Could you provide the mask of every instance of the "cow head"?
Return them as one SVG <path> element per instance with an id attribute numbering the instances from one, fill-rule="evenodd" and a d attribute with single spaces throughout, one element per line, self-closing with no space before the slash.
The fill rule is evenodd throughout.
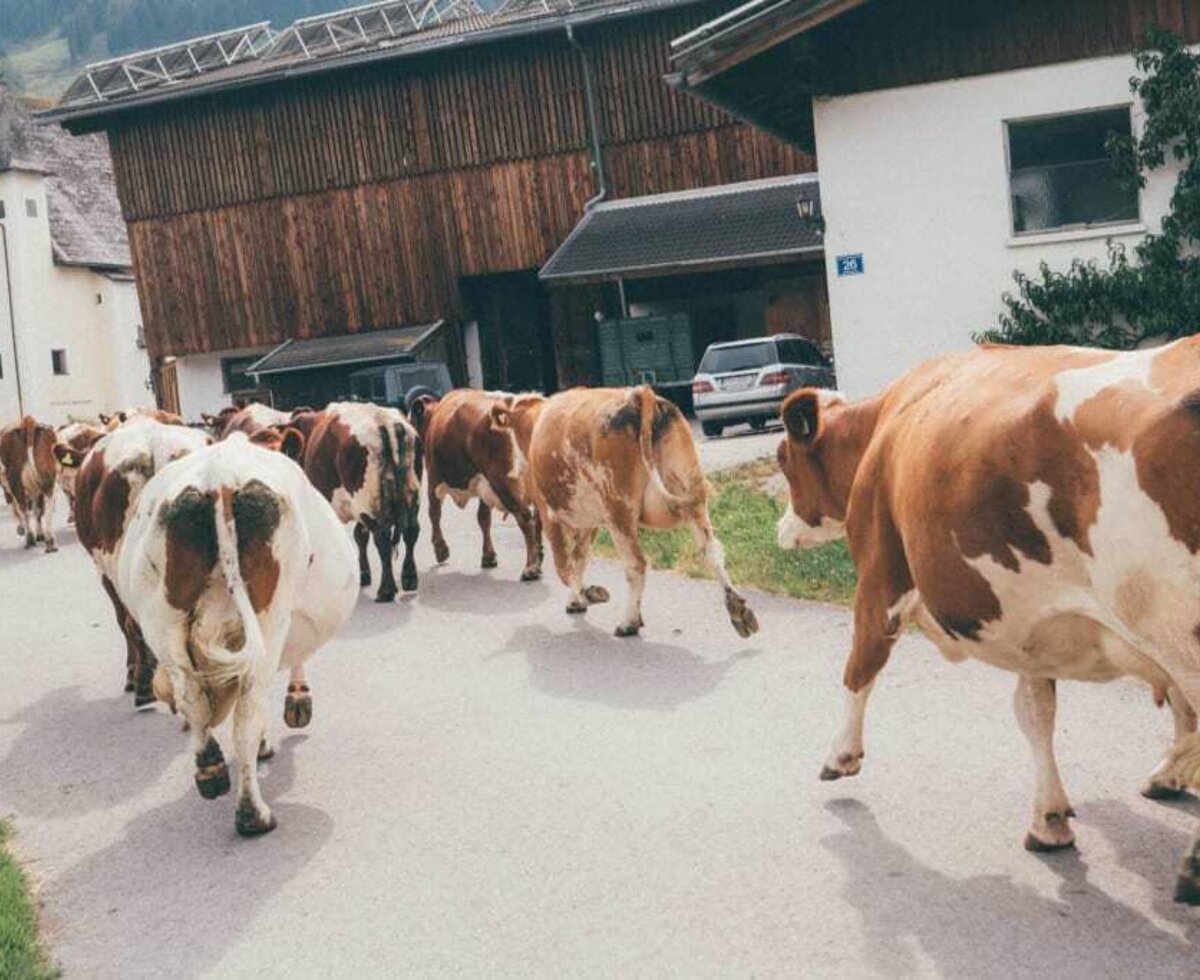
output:
<path id="1" fill-rule="evenodd" d="M 80 432 L 74 437 L 71 442 L 57 441 L 54 446 L 53 451 L 55 458 L 60 466 L 66 469 L 74 470 L 82 466 L 84 460 L 92 448 L 106 433 L 102 430 Z"/>
<path id="2" fill-rule="evenodd" d="M 409 420 L 422 440 L 425 440 L 432 410 L 439 400 L 435 395 L 423 394 L 415 398 L 409 407 Z"/>
<path id="3" fill-rule="evenodd" d="M 201 419 L 204 425 L 208 427 L 212 435 L 219 438 L 223 435 L 230 419 L 242 409 L 239 405 L 235 404 L 221 409 L 216 415 L 201 412 Z"/>
<path id="4" fill-rule="evenodd" d="M 289 425 L 277 425 L 261 429 L 250 436 L 250 440 L 253 444 L 272 451 L 279 452 L 291 459 L 298 462 L 302 459 L 306 441 L 304 434 L 296 427 Z"/>
<path id="5" fill-rule="evenodd" d="M 861 451 L 855 456 L 853 447 L 845 443 L 839 417 L 842 412 L 853 411 L 837 394 L 811 389 L 803 389 L 792 394 L 784 403 L 781 413 L 787 435 L 778 448 L 778 463 L 788 482 L 790 494 L 789 508 L 777 524 L 778 544 L 782 549 L 811 548 L 842 537 L 850 488 Z"/>
<path id="6" fill-rule="evenodd" d="M 491 412 L 493 424 L 498 428 L 509 430 L 522 457 L 528 459 L 533 429 L 539 415 L 547 400 L 544 396 L 536 394 L 522 394 L 493 405 Z"/>
<path id="7" fill-rule="evenodd" d="M 129 419 L 129 412 L 122 410 L 111 414 L 101 413 L 98 416 L 101 425 L 109 432 L 114 431 L 121 425 Z"/>

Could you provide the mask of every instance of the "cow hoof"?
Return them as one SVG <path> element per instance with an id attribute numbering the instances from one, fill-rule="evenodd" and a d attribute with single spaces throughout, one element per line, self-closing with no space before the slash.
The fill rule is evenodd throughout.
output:
<path id="1" fill-rule="evenodd" d="M 45 550 L 47 554 L 56 553 L 58 550 L 56 543 L 51 541 L 46 543 L 46 547 Z"/>
<path id="2" fill-rule="evenodd" d="M 571 615 L 579 615 L 586 614 L 589 608 L 587 602 L 571 601 L 566 607 L 565 611 Z"/>
<path id="3" fill-rule="evenodd" d="M 615 637 L 622 638 L 634 637 L 638 635 L 641 628 L 641 623 L 632 625 L 626 624 L 622 624 L 617 627 L 615 631 Z"/>
<path id="4" fill-rule="evenodd" d="M 231 787 L 229 771 L 226 763 L 221 762 L 211 765 L 202 767 L 195 773 L 195 784 L 202 798 L 209 800 L 213 800 L 229 792 Z"/>
<path id="5" fill-rule="evenodd" d="M 1024 841 L 1024 849 L 1032 853 L 1050 853 L 1075 847 L 1075 842 L 1073 836 L 1069 839 L 1060 841 L 1043 841 L 1031 831 L 1028 832 Z"/>
<path id="6" fill-rule="evenodd" d="M 855 777 L 861 771 L 862 763 L 865 753 L 860 752 L 856 755 L 849 753 L 842 753 L 833 760 L 833 764 L 827 763 L 823 766 L 819 777 L 821 781 L 833 781 L 843 778 Z"/>
<path id="7" fill-rule="evenodd" d="M 732 624 L 739 636 L 743 638 L 747 638 L 757 632 L 759 628 L 757 617 L 740 594 L 729 589 L 726 593 L 726 607 Z"/>
<path id="8" fill-rule="evenodd" d="M 1200 861 L 1194 854 L 1189 854 L 1184 861 L 1178 877 L 1174 894 L 1174 902 L 1193 906 L 1200 905 Z"/>
<path id="9" fill-rule="evenodd" d="M 1183 798 L 1187 793 L 1187 789 L 1179 785 L 1173 780 L 1166 782 L 1156 782 L 1152 780 L 1143 787 L 1140 792 L 1144 798 L 1155 801 L 1174 801 Z"/>
<path id="10" fill-rule="evenodd" d="M 273 758 L 275 754 L 275 749 L 264 736 L 260 743 L 257 755 L 257 761 L 262 762 L 267 761 Z"/>
<path id="11" fill-rule="evenodd" d="M 418 591 L 419 583 L 418 574 L 414 571 L 411 575 L 407 573 L 402 574 L 401 585 L 404 592 L 411 593 Z"/>
<path id="12" fill-rule="evenodd" d="M 360 573 L 360 587 L 369 587 L 372 582 L 372 575 L 368 572 Z"/>
<path id="13" fill-rule="evenodd" d="M 494 569 L 498 567 L 498 560 L 496 555 L 485 555 L 482 556 L 481 563 L 481 569 Z"/>
<path id="14" fill-rule="evenodd" d="M 377 594 L 374 601 L 377 603 L 382 604 L 392 603 L 397 595 L 396 591 L 392 590 L 385 591 L 381 590 Z"/>
<path id="15" fill-rule="evenodd" d="M 124 688 L 124 693 L 132 693 L 136 690 L 136 685 L 132 679 L 127 679 Z"/>
<path id="16" fill-rule="evenodd" d="M 542 577 L 542 570 L 539 568 L 528 568 L 523 571 L 520 578 L 520 581 L 527 582 L 539 581 Z"/>
<path id="17" fill-rule="evenodd" d="M 1044 826 L 1036 826 L 1030 829 L 1024 841 L 1024 846 L 1027 851 L 1035 853 L 1047 853 L 1074 847 L 1075 843 L 1075 836 L 1068 822 L 1069 818 L 1074 815 L 1074 810 L 1069 807 L 1065 811 L 1045 814 Z"/>
<path id="18" fill-rule="evenodd" d="M 285 701 L 284 720 L 287 727 L 294 729 L 306 728 L 311 722 L 313 711 L 313 703 L 311 694 L 307 688 L 288 692 Z"/>
<path id="19" fill-rule="evenodd" d="M 443 542 L 434 542 L 435 558 L 438 564 L 442 564 L 448 561 L 450 556 L 450 551 L 447 545 Z"/>
<path id="20" fill-rule="evenodd" d="M 602 604 L 610 601 L 610 594 L 608 590 L 602 586 L 594 585 L 586 587 L 583 591 L 583 595 L 588 604 Z"/>
<path id="21" fill-rule="evenodd" d="M 277 822 L 273 814 L 268 811 L 265 817 L 259 813 L 248 799 L 244 799 L 239 805 L 235 814 L 235 826 L 238 834 L 244 837 L 257 837 L 270 832 L 277 828 Z"/>
<path id="22" fill-rule="evenodd" d="M 29 550 L 35 547 L 36 541 L 32 534 L 26 534 L 25 543 L 25 549 Z"/>
<path id="23" fill-rule="evenodd" d="M 135 710 L 157 703 L 157 699 L 152 692 L 139 691 L 135 694 L 134 701 Z"/>

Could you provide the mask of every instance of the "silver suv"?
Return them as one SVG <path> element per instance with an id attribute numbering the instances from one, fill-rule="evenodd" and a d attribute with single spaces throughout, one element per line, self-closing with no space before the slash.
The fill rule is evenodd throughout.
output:
<path id="1" fill-rule="evenodd" d="M 719 437 L 726 427 L 746 422 L 756 429 L 763 429 L 769 420 L 778 418 L 783 401 L 790 392 L 805 387 L 831 388 L 836 385 L 832 362 L 810 341 L 797 335 L 783 334 L 764 338 L 714 344 L 707 348 L 692 385 L 695 413 L 706 436 Z"/>

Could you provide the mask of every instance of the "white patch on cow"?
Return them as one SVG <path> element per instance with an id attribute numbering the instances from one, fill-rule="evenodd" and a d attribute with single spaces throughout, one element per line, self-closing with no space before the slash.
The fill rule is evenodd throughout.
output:
<path id="1" fill-rule="evenodd" d="M 1149 388 L 1151 371 L 1155 358 L 1168 348 L 1159 347 L 1116 354 L 1112 355 L 1110 360 L 1096 365 L 1066 370 L 1058 373 L 1054 378 L 1058 393 L 1055 412 L 1061 421 L 1071 420 L 1081 405 L 1104 390 L 1126 382 L 1134 382 Z"/>
<path id="2" fill-rule="evenodd" d="M 844 523 L 823 515 L 820 525 L 812 526 L 797 515 L 791 505 L 777 523 L 777 545 L 783 550 L 806 549 L 839 539 L 845 535 Z"/>

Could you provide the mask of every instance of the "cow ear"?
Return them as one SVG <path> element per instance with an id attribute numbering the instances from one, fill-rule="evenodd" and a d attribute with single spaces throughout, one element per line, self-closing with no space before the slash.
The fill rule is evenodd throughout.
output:
<path id="1" fill-rule="evenodd" d="M 783 423 L 790 438 L 799 443 L 811 442 L 819 433 L 821 419 L 820 398 L 819 393 L 814 389 L 803 389 L 790 395 L 784 403 L 781 413 Z"/>
<path id="2" fill-rule="evenodd" d="M 102 426 L 107 426 L 114 416 L 104 413 L 99 413 L 98 416 L 99 421 Z"/>
<path id="3" fill-rule="evenodd" d="M 491 417 L 493 425 L 499 428 L 508 428 L 511 423 L 511 412 L 508 406 L 498 403 L 491 408 Z"/>
<path id="4" fill-rule="evenodd" d="M 296 428 L 289 426 L 282 430 L 280 437 L 280 451 L 286 456 L 296 462 L 300 461 L 305 449 L 305 439 L 303 434 Z"/>
<path id="5" fill-rule="evenodd" d="M 201 420 L 206 426 L 215 427 L 219 420 L 216 416 L 208 413 L 201 413 Z"/>
<path id="6" fill-rule="evenodd" d="M 59 443 L 54 446 L 53 451 L 56 459 L 60 465 L 67 469 L 71 469 L 78 468 L 82 462 L 82 458 L 72 447 Z"/>

